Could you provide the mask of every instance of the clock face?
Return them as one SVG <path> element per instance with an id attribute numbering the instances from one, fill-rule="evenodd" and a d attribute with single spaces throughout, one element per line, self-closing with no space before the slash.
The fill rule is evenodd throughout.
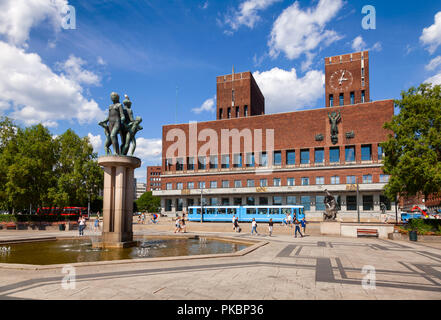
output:
<path id="1" fill-rule="evenodd" d="M 350 87 L 352 85 L 353 81 L 353 77 L 350 71 L 346 70 L 340 70 L 333 73 L 330 78 L 330 86 L 335 90 L 343 91 Z"/>

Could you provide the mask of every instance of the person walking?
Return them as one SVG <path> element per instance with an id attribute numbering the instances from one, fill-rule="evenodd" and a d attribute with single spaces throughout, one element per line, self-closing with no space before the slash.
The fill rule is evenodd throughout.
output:
<path id="1" fill-rule="evenodd" d="M 301 226 L 303 230 L 303 234 L 306 234 L 306 223 L 307 223 L 305 219 L 305 217 L 303 217 L 301 221 Z"/>
<path id="2" fill-rule="evenodd" d="M 232 219 L 233 227 L 233 231 L 237 231 L 236 228 L 236 223 L 237 225 L 236 221 L 236 217 L 234 214 Z"/>
<path id="3" fill-rule="evenodd" d="M 295 238 L 297 238 L 297 230 L 302 238 L 304 237 L 302 233 L 301 234 L 300 226 L 301 224 L 299 220 L 297 220 L 297 217 L 294 221 L 295 231 Z"/>
<path id="4" fill-rule="evenodd" d="M 84 217 L 82 216 L 81 216 L 78 222 L 79 222 L 79 236 L 83 236 L 84 234 L 84 230 L 86 225 L 86 221 Z"/>
<path id="5" fill-rule="evenodd" d="M 178 216 L 175 221 L 175 229 L 174 233 L 180 232 L 181 230 L 180 217 Z"/>
<path id="6" fill-rule="evenodd" d="M 288 222 L 287 222 L 289 227 L 292 227 L 292 217 L 293 216 L 289 215 L 288 215 L 287 219 L 288 217 Z"/>
<path id="7" fill-rule="evenodd" d="M 237 232 L 240 233 L 241 231 L 241 229 L 238 224 L 238 218 L 236 217 L 234 221 L 234 222 L 233 226 L 234 225 L 233 229 Z"/>
<path id="8" fill-rule="evenodd" d="M 252 223 L 252 228 L 251 235 L 255 234 L 253 233 L 255 232 L 258 236 L 257 227 L 257 221 L 256 223 L 255 218 L 253 218 Z"/>
<path id="9" fill-rule="evenodd" d="M 99 231 L 99 216 L 97 216 L 96 220 L 95 218 L 94 227 L 94 231 Z"/>
<path id="10" fill-rule="evenodd" d="M 273 222 L 272 217 L 269 221 L 268 227 L 269 231 L 269 235 L 270 237 L 272 236 L 273 226 Z"/>
<path id="11" fill-rule="evenodd" d="M 186 233 L 186 227 L 185 220 L 184 215 L 180 221 L 180 225 L 181 229 L 183 232 L 184 233 Z"/>

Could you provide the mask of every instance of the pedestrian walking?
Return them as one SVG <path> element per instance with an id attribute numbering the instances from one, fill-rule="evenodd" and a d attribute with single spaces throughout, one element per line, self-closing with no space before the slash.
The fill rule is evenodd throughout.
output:
<path id="1" fill-rule="evenodd" d="M 175 229 L 174 233 L 180 232 L 181 230 L 180 217 L 178 216 L 175 221 Z"/>
<path id="2" fill-rule="evenodd" d="M 301 221 L 301 225 L 303 230 L 303 234 L 306 234 L 306 223 L 307 223 L 305 219 L 305 217 L 303 217 Z"/>
<path id="3" fill-rule="evenodd" d="M 94 227 L 94 231 L 99 231 L 99 216 L 97 216 L 96 220 L 95 218 Z"/>
<path id="4" fill-rule="evenodd" d="M 79 236 L 83 236 L 84 234 L 84 230 L 86 226 L 86 221 L 84 217 L 82 215 L 78 221 L 79 225 Z"/>
<path id="5" fill-rule="evenodd" d="M 234 214 L 232 220 L 233 227 L 233 231 L 236 231 L 236 223 L 237 225 L 236 221 L 236 217 Z"/>
<path id="6" fill-rule="evenodd" d="M 292 216 L 290 215 L 288 215 L 287 219 L 288 217 L 288 226 L 291 227 L 292 227 Z"/>
<path id="7" fill-rule="evenodd" d="M 186 226 L 184 216 L 183 217 L 180 221 L 180 225 L 181 229 L 183 232 L 184 233 L 186 233 Z"/>
<path id="8" fill-rule="evenodd" d="M 302 233 L 301 234 L 300 226 L 301 224 L 299 220 L 295 219 L 294 221 L 295 231 L 295 238 L 297 238 L 297 232 L 299 232 L 299 233 L 302 238 L 304 237 Z"/>
<path id="9" fill-rule="evenodd" d="M 258 234 L 257 229 L 257 221 L 256 223 L 255 218 L 253 218 L 252 223 L 252 228 L 251 235 L 253 235 L 254 231 L 257 235 Z"/>
<path id="10" fill-rule="evenodd" d="M 269 221 L 268 227 L 269 231 L 269 235 L 270 237 L 272 236 L 273 228 L 273 222 L 272 217 Z"/>

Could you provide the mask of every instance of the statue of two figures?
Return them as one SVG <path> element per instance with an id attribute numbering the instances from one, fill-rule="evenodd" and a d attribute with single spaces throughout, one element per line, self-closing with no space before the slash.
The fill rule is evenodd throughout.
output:
<path id="1" fill-rule="evenodd" d="M 338 129 L 338 125 L 341 120 L 341 114 L 342 113 L 333 111 L 332 113 L 328 113 L 329 121 L 330 119 L 331 129 L 331 140 L 334 145 L 338 143 L 338 136 L 339 132 Z"/>
<path id="2" fill-rule="evenodd" d="M 325 190 L 326 195 L 324 199 L 325 208 L 324 217 L 324 221 L 335 221 L 337 217 L 338 210 L 339 210 L 337 201 L 336 200 L 334 196 L 327 190 Z"/>
<path id="3" fill-rule="evenodd" d="M 122 105 L 120 102 L 120 98 L 118 94 L 112 91 L 111 98 L 113 104 L 109 106 L 109 113 L 107 118 L 98 124 L 104 128 L 106 137 L 105 148 L 106 155 L 111 155 L 112 153 L 110 149 L 111 144 L 113 147 L 113 153 L 117 155 L 133 155 L 136 148 L 136 141 L 135 136 L 137 132 L 143 129 L 140 125 L 142 118 L 138 117 L 134 118 L 132 108 L 131 110 L 132 103 L 126 94 Z M 121 144 L 119 144 L 118 135 L 120 135 Z"/>

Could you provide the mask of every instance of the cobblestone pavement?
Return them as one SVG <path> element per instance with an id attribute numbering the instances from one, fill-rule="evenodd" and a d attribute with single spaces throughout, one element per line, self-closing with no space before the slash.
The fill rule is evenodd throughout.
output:
<path id="1" fill-rule="evenodd" d="M 142 299 L 224 299 L 229 300 L 260 299 L 329 299 L 333 300 L 352 299 L 393 299 L 402 300 L 425 299 L 441 299 L 441 245 L 372 239 L 331 238 L 314 235 L 299 239 L 288 235 L 276 235 L 271 238 L 265 235 L 252 236 L 248 233 L 240 234 L 224 232 L 220 235 L 242 239 L 265 240 L 268 244 L 244 256 L 189 260 L 130 263 L 125 264 L 76 267 L 76 285 L 74 289 L 63 289 L 62 281 L 65 276 L 61 269 L 39 270 L 21 270 L 0 268 L 0 299 L 7 299 Z M 0 241 L 31 237 L 76 236 L 77 232 L 58 232 L 0 231 Z M 174 235 L 168 232 L 146 228 L 137 231 L 138 235 Z M 375 279 L 372 273 L 365 272 L 375 270 Z"/>

